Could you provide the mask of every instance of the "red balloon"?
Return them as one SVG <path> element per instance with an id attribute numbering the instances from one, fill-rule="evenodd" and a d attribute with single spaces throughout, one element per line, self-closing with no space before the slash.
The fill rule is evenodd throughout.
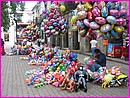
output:
<path id="1" fill-rule="evenodd" d="M 92 31 L 92 28 L 89 28 L 87 35 L 87 36 L 91 35 Z"/>
<path id="2" fill-rule="evenodd" d="M 90 10 L 88 13 L 88 19 L 89 21 L 93 21 L 93 19 L 92 12 Z"/>

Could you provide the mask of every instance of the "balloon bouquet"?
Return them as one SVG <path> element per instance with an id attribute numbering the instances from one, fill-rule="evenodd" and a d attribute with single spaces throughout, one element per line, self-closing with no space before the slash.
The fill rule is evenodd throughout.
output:
<path id="1" fill-rule="evenodd" d="M 47 37 L 50 37 L 52 35 L 64 35 L 62 34 L 67 33 L 68 29 L 68 25 L 67 21 L 62 15 L 62 13 L 66 11 L 66 7 L 63 5 L 62 5 L 58 2 L 53 2 L 50 7 L 50 9 L 44 10 L 43 13 L 43 15 L 47 18 L 43 20 L 43 22 L 42 26 L 44 27 L 44 31 L 45 31 Z"/>
<path id="2" fill-rule="evenodd" d="M 76 31 L 79 30 L 79 33 L 81 37 L 85 37 L 90 38 L 94 37 L 98 39 L 101 37 L 105 39 L 119 39 L 121 34 L 122 34 L 125 29 L 125 27 L 127 24 L 127 19 L 126 21 L 127 15 L 127 11 L 121 3 L 122 2 L 116 2 L 96 1 L 97 2 L 91 1 L 93 2 L 88 1 L 86 2 L 79 2 L 79 3 L 76 9 L 72 11 L 73 17 L 72 15 L 71 21 L 72 27 L 72 31 Z"/>

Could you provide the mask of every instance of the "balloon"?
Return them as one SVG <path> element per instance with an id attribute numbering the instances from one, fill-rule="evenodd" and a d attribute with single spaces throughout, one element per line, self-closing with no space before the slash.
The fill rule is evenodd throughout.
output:
<path id="1" fill-rule="evenodd" d="M 119 11 L 117 10 L 110 10 L 110 15 L 115 16 L 117 16 Z"/>
<path id="2" fill-rule="evenodd" d="M 58 26 L 57 22 L 55 22 L 54 21 L 53 26 Z"/>
<path id="3" fill-rule="evenodd" d="M 78 31 L 78 27 L 76 26 L 72 26 L 72 31 Z"/>
<path id="4" fill-rule="evenodd" d="M 86 26 L 89 27 L 90 25 L 89 21 L 87 20 L 89 19 L 84 19 L 84 21 L 83 21 Z"/>
<path id="5" fill-rule="evenodd" d="M 105 24 L 106 23 L 106 19 L 102 17 L 97 17 L 95 18 L 95 22 L 97 22 L 99 24 Z"/>
<path id="6" fill-rule="evenodd" d="M 91 10 L 92 9 L 92 5 L 88 2 L 87 1 L 84 5 L 84 6 L 87 10 Z"/>
<path id="7" fill-rule="evenodd" d="M 54 27 L 53 26 L 49 26 L 48 29 L 52 30 Z"/>
<path id="8" fill-rule="evenodd" d="M 54 13 L 50 13 L 49 16 L 51 19 L 54 15 Z"/>
<path id="9" fill-rule="evenodd" d="M 77 7 L 78 12 L 79 11 L 83 11 L 84 9 L 84 5 L 79 4 Z"/>
<path id="10" fill-rule="evenodd" d="M 52 22 L 48 21 L 47 24 L 47 26 L 51 26 Z"/>
<path id="11" fill-rule="evenodd" d="M 49 32 L 50 34 L 50 30 L 46 30 L 47 35 Z"/>
<path id="12" fill-rule="evenodd" d="M 114 29 L 116 32 L 120 33 L 124 31 L 126 29 L 122 26 L 115 26 Z"/>
<path id="13" fill-rule="evenodd" d="M 106 19 L 108 23 L 115 24 L 116 24 L 117 21 L 115 17 L 113 16 L 108 16 Z"/>
<path id="14" fill-rule="evenodd" d="M 78 11 L 77 10 L 73 10 L 72 13 L 73 16 L 76 16 Z"/>
<path id="15" fill-rule="evenodd" d="M 63 5 L 60 6 L 60 11 L 62 12 L 66 11 L 66 7 Z"/>
<path id="16" fill-rule="evenodd" d="M 62 31 L 64 29 L 64 25 L 62 25 L 61 27 Z"/>
<path id="17" fill-rule="evenodd" d="M 113 25 L 112 23 L 110 31 L 111 30 L 114 28 L 114 23 Z"/>
<path id="18" fill-rule="evenodd" d="M 89 36 L 92 32 L 92 28 L 89 28 L 88 33 L 87 31 L 87 36 Z"/>
<path id="19" fill-rule="evenodd" d="M 85 19 L 87 17 L 87 13 L 85 11 L 82 11 L 78 12 L 77 18 L 80 19 Z"/>
<path id="20" fill-rule="evenodd" d="M 123 17 L 127 15 L 127 10 L 123 9 L 124 10 L 120 10 L 118 14 L 120 16 L 118 17 Z"/>
<path id="21" fill-rule="evenodd" d="M 100 9 L 99 11 L 98 7 L 96 7 L 92 9 L 93 16 L 98 17 L 100 16 Z"/>
<path id="22" fill-rule="evenodd" d="M 110 31 L 111 27 L 110 24 L 106 24 L 102 26 L 101 25 L 100 31 L 104 33 Z"/>
<path id="23" fill-rule="evenodd" d="M 104 17 L 107 17 L 108 13 L 108 11 L 107 7 L 104 6 L 101 11 L 101 15 Z"/>
<path id="24" fill-rule="evenodd" d="M 111 34 L 115 37 L 117 37 L 118 36 L 117 32 L 116 32 L 113 30 L 111 30 Z"/>
<path id="25" fill-rule="evenodd" d="M 116 2 L 115 8 L 116 10 L 120 10 L 121 7 L 121 3 L 120 2 Z"/>
<path id="26" fill-rule="evenodd" d="M 109 11 L 111 7 L 115 5 L 114 4 L 113 2 L 108 2 L 106 5 L 106 6 L 108 9 Z"/>
<path id="27" fill-rule="evenodd" d="M 93 29 L 98 29 L 100 26 L 95 22 L 90 22 L 90 27 Z"/>
<path id="28" fill-rule="evenodd" d="M 78 20 L 77 24 L 79 28 L 84 28 L 85 27 L 83 23 L 79 21 Z"/>
<path id="29" fill-rule="evenodd" d="M 55 31 L 55 29 L 51 30 L 51 33 L 54 33 Z"/>
<path id="30" fill-rule="evenodd" d="M 72 24 L 76 22 L 77 16 L 72 16 L 71 21 Z"/>
<path id="31" fill-rule="evenodd" d="M 56 35 L 58 35 L 60 33 L 57 31 L 53 33 Z"/>
<path id="32" fill-rule="evenodd" d="M 98 5 L 98 7 L 100 10 L 105 6 L 105 2 L 104 1 L 100 1 Z"/>
<path id="33" fill-rule="evenodd" d="M 79 56 L 75 53 L 74 56 L 76 58 Z"/>
<path id="34" fill-rule="evenodd" d="M 117 25 L 120 25 L 125 26 L 126 24 L 126 19 L 122 18 L 118 18 L 120 19 L 117 19 Z"/>
<path id="35" fill-rule="evenodd" d="M 89 21 L 93 21 L 93 19 L 92 12 L 90 10 L 87 15 L 88 15 L 88 19 Z"/>
<path id="36" fill-rule="evenodd" d="M 54 29 L 58 31 L 60 29 L 58 27 L 54 27 L 56 28 Z"/>
<path id="37" fill-rule="evenodd" d="M 79 33 L 81 35 L 85 34 L 86 32 L 85 28 L 84 30 L 80 30 Z"/>

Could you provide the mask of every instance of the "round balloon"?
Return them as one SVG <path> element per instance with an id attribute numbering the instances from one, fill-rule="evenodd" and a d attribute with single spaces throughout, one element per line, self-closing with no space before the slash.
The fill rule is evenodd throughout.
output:
<path id="1" fill-rule="evenodd" d="M 110 13 L 109 11 L 110 15 L 114 16 L 118 16 L 118 12 L 120 11 L 113 9 L 111 11 L 110 9 Z"/>
<path id="2" fill-rule="evenodd" d="M 98 7 L 94 7 L 92 10 L 93 16 L 98 17 L 100 16 L 100 9 L 99 11 Z"/>
<path id="3" fill-rule="evenodd" d="M 79 21 L 78 20 L 77 24 L 80 28 L 84 28 L 85 27 L 83 23 Z"/>
<path id="4" fill-rule="evenodd" d="M 106 23 L 106 19 L 102 17 L 96 17 L 95 20 L 95 22 L 99 23 L 97 24 L 102 24 L 102 25 Z"/>
<path id="5" fill-rule="evenodd" d="M 119 36 L 118 35 L 118 33 L 113 30 L 111 30 L 111 34 L 115 37 Z"/>
<path id="6" fill-rule="evenodd" d="M 100 31 L 104 33 L 110 31 L 111 27 L 110 24 L 106 24 L 102 26 L 101 25 Z"/>
<path id="7" fill-rule="evenodd" d="M 79 13 L 78 11 L 77 18 L 80 19 L 85 19 L 87 17 L 87 13 L 84 11 L 80 11 Z"/>
<path id="8" fill-rule="evenodd" d="M 108 16 L 106 19 L 108 23 L 115 24 L 116 24 L 117 21 L 115 17 L 113 16 Z"/>
<path id="9" fill-rule="evenodd" d="M 84 23 L 88 28 L 90 25 L 89 20 L 88 19 L 84 19 Z"/>
<path id="10" fill-rule="evenodd" d="M 63 5 L 60 6 L 60 11 L 62 12 L 66 11 L 66 7 Z"/>
<path id="11" fill-rule="evenodd" d="M 126 19 L 122 18 L 118 18 L 120 19 L 117 19 L 117 25 L 121 25 L 125 26 L 126 24 Z"/>
<path id="12" fill-rule="evenodd" d="M 103 1 L 99 1 L 98 7 L 100 10 L 105 6 L 105 2 Z"/>
<path id="13" fill-rule="evenodd" d="M 120 10 L 118 14 L 120 18 L 121 17 L 125 17 L 127 14 L 127 10 L 123 9 L 121 10 Z"/>
<path id="14" fill-rule="evenodd" d="M 100 26 L 95 22 L 90 22 L 90 27 L 93 29 L 98 29 Z"/>
<path id="15" fill-rule="evenodd" d="M 101 11 L 102 18 L 103 17 L 107 17 L 108 13 L 108 10 L 106 6 L 104 6 Z"/>
<path id="16" fill-rule="evenodd" d="M 83 11 L 84 9 L 84 5 L 79 4 L 77 7 L 78 12 L 79 11 Z"/>
<path id="17" fill-rule="evenodd" d="M 116 32 L 120 33 L 124 31 L 126 29 L 122 26 L 115 26 L 114 29 Z"/>
<path id="18" fill-rule="evenodd" d="M 54 27 L 53 26 L 49 26 L 48 29 L 52 30 Z"/>

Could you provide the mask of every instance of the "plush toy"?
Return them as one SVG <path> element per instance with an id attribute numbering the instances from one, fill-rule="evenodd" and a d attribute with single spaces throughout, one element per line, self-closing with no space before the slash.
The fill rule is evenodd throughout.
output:
<path id="1" fill-rule="evenodd" d="M 105 87 L 109 86 L 109 84 L 113 79 L 113 78 L 116 76 L 109 73 L 105 75 L 104 78 L 104 83 L 102 84 L 102 88 L 107 88 Z"/>
<path id="2" fill-rule="evenodd" d="M 74 79 L 77 84 L 75 87 L 75 88 L 76 93 L 81 86 L 84 90 L 84 92 L 87 92 L 87 83 L 89 75 L 88 74 L 84 69 L 83 66 L 80 66 L 78 72 L 77 70 L 74 74 Z"/>

